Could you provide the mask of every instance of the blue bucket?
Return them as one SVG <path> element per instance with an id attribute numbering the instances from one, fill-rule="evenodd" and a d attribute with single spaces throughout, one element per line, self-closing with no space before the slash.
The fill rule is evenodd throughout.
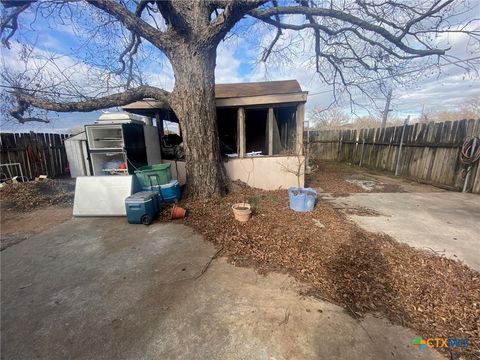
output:
<path id="1" fill-rule="evenodd" d="M 302 188 L 292 187 L 288 189 L 289 197 L 289 205 L 292 210 L 299 212 L 308 212 L 313 210 L 316 201 L 317 193 L 314 189 L 310 188 Z"/>

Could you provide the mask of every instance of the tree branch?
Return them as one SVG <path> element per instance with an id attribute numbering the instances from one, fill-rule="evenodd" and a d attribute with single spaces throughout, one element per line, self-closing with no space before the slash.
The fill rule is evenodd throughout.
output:
<path id="1" fill-rule="evenodd" d="M 19 100 L 18 101 L 17 106 L 13 108 L 10 112 L 10 115 L 17 120 L 18 120 L 19 123 L 23 124 L 27 122 L 38 122 L 47 123 L 50 122 L 46 119 L 44 119 L 36 117 L 24 117 L 24 113 L 28 110 L 29 106 L 26 102 Z"/>
<path id="2" fill-rule="evenodd" d="M 2 43 L 10 50 L 10 45 L 9 40 L 15 33 L 18 27 L 18 16 L 30 6 L 32 2 L 27 2 L 20 6 L 15 7 L 13 11 L 10 14 L 3 16 L 0 22 L 0 36 L 3 36 L 7 28 L 11 31 L 2 39 Z"/>
<path id="3" fill-rule="evenodd" d="M 320 71 L 320 51 L 321 53 L 320 46 L 320 31 L 318 27 L 314 29 L 315 44 L 316 64 L 316 72 L 319 73 Z M 308 20 L 310 24 L 314 25 L 318 23 L 317 22 L 313 15 L 305 15 Z M 309 7 L 308 2 L 307 0 L 296 0 L 301 6 L 305 7 Z"/>
<path id="4" fill-rule="evenodd" d="M 87 112 L 124 105 L 147 98 L 153 98 L 168 105 L 169 97 L 169 92 L 152 86 L 139 86 L 139 87 L 127 90 L 125 92 L 108 95 L 103 97 L 73 102 L 58 102 L 44 98 L 40 98 L 35 95 L 27 93 L 24 90 L 14 89 L 13 93 L 17 101 L 17 106 L 9 114 L 21 123 L 29 121 L 39 121 L 48 122 L 48 120 L 33 118 L 25 118 L 23 114 L 31 107 L 52 111 L 61 112 Z"/>
<path id="5" fill-rule="evenodd" d="M 163 32 L 150 25 L 138 16 L 119 4 L 111 0 L 85 0 L 90 4 L 100 9 L 114 17 L 119 21 L 129 30 L 145 39 L 161 50 L 166 51 L 175 44 L 175 40 L 172 38 L 172 34 L 168 32 Z"/>
<path id="6" fill-rule="evenodd" d="M 174 7 L 171 0 L 156 0 L 157 7 L 165 21 L 166 25 L 170 28 L 173 28 L 176 32 L 180 34 L 184 34 L 191 30 L 189 25 L 178 11 Z"/>
<path id="7" fill-rule="evenodd" d="M 266 62 L 272 51 L 275 45 L 282 35 L 282 29 L 281 27 L 277 27 L 277 31 L 275 36 L 273 40 L 270 42 L 269 46 L 265 49 L 261 59 L 264 62 Z M 275 15 L 275 20 L 277 23 L 281 23 L 279 14 Z M 277 0 L 272 0 L 272 4 L 274 7 L 278 7 L 278 3 Z"/>
<path id="8" fill-rule="evenodd" d="M 233 27 L 244 16 L 251 11 L 259 6 L 268 2 L 268 0 L 234 0 L 225 3 L 224 11 L 207 27 L 204 37 L 206 43 L 210 41 L 215 45 L 219 43 Z"/>
<path id="9" fill-rule="evenodd" d="M 250 11 L 249 15 L 276 26 L 280 26 L 284 28 L 316 28 L 324 30 L 331 34 L 332 30 L 328 31 L 327 27 L 315 23 L 311 23 L 299 25 L 287 24 L 279 23 L 269 17 L 284 14 L 294 15 L 297 14 L 308 16 L 317 16 L 331 18 L 343 21 L 352 25 L 357 26 L 363 29 L 377 34 L 406 53 L 418 56 L 443 55 L 447 49 L 419 49 L 413 48 L 402 42 L 405 34 L 395 35 L 383 27 L 372 23 L 346 12 L 334 9 L 316 8 L 301 6 L 283 6 L 279 7 L 274 7 L 263 9 L 255 9 Z M 440 7 L 435 10 L 440 11 Z M 449 3 L 454 0 L 449 0 Z M 429 11 L 433 14 L 435 12 Z"/>

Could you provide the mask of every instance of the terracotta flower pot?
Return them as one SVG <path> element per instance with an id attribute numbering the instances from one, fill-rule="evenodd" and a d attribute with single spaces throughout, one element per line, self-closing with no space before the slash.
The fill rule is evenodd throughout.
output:
<path id="1" fill-rule="evenodd" d="M 247 222 L 249 219 L 251 215 L 251 208 L 250 204 L 246 203 L 237 203 L 232 205 L 232 209 L 236 220 L 237 220 L 241 222 Z"/>
<path id="2" fill-rule="evenodd" d="M 172 220 L 177 219 L 182 219 L 184 218 L 187 210 L 174 204 L 171 213 L 171 218 Z"/>

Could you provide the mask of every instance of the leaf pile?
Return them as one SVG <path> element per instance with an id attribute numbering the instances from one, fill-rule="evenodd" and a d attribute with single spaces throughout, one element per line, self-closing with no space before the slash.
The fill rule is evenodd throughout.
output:
<path id="1" fill-rule="evenodd" d="M 73 203 L 74 194 L 73 187 L 70 187 L 58 181 L 50 179 L 46 179 L 41 181 L 33 181 L 21 183 L 14 183 L 6 184 L 0 191 L 0 198 L 2 203 L 2 207 L 21 212 L 27 212 L 39 207 L 52 205 L 71 206 Z"/>
<path id="2" fill-rule="evenodd" d="M 223 198 L 202 202 L 187 199 L 182 205 L 187 208 L 188 214 L 185 223 L 192 226 L 220 249 L 222 255 L 228 256 L 232 263 L 241 266 L 254 266 L 259 272 L 274 271 L 287 272 L 308 286 L 306 293 L 328 300 L 343 306 L 356 316 L 369 312 L 384 313 L 392 322 L 415 329 L 423 337 L 468 337 L 470 347 L 462 352 L 467 356 L 479 355 L 480 339 L 480 274 L 461 263 L 401 244 L 385 235 L 369 233 L 347 220 L 345 216 L 326 202 L 320 201 L 311 213 L 296 213 L 289 209 L 287 191 L 265 191 L 246 188 L 240 193 L 232 193 Z M 242 224 L 233 219 L 231 204 L 246 200 L 254 207 L 254 214 L 247 223 Z"/>

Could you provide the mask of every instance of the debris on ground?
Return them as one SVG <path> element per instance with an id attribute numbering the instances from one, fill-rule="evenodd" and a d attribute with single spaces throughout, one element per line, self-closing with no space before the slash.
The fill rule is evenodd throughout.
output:
<path id="1" fill-rule="evenodd" d="M 313 161 L 314 165 L 311 172 L 305 175 L 305 181 L 308 187 L 319 189 L 323 192 L 330 193 L 340 196 L 352 193 L 379 192 L 404 192 L 399 185 L 385 183 L 365 174 L 357 172 L 353 172 L 351 168 L 344 164 L 333 162 Z"/>
<path id="2" fill-rule="evenodd" d="M 19 212 L 27 212 L 37 208 L 45 206 L 56 205 L 68 207 L 73 205 L 74 191 L 74 183 L 66 181 L 62 181 L 49 179 L 43 179 L 40 181 L 35 181 L 15 183 L 8 183 L 0 189 L 0 195 L 2 208 L 12 210 Z"/>
<path id="3" fill-rule="evenodd" d="M 320 228 L 325 228 L 325 225 L 316 219 L 312 219 L 315 225 Z"/>
<path id="4" fill-rule="evenodd" d="M 242 187 L 242 192 L 234 192 L 221 199 L 213 199 L 205 202 L 186 199 L 181 203 L 190 213 L 184 222 L 192 226 L 220 249 L 223 256 L 227 256 L 232 263 L 241 266 L 253 266 L 260 272 L 277 271 L 289 273 L 309 287 L 304 293 L 339 304 L 359 315 L 369 312 L 385 314 L 393 323 L 412 328 L 425 337 L 442 337 L 469 338 L 470 348 L 460 350 L 467 356 L 471 356 L 480 346 L 480 274 L 459 262 L 399 243 L 386 235 L 367 232 L 348 220 L 341 210 L 335 209 L 327 202 L 320 201 L 312 212 L 297 213 L 289 209 L 287 191 L 265 191 Z M 230 206 L 245 199 L 253 206 L 253 217 L 245 224 L 235 221 Z M 316 226 L 317 222 L 326 227 Z"/>
<path id="5" fill-rule="evenodd" d="M 368 192 L 373 192 L 376 190 L 383 190 L 385 185 L 381 182 L 371 180 L 361 179 L 346 179 L 346 181 L 360 187 L 361 188 Z"/>
<path id="6" fill-rule="evenodd" d="M 353 208 L 355 207 L 350 207 L 344 208 L 336 207 L 336 209 L 340 210 L 344 213 L 348 215 L 365 216 L 378 216 L 383 215 L 377 211 L 373 209 L 361 206 L 362 207 Z"/>
<path id="7" fill-rule="evenodd" d="M 366 192 L 360 186 L 346 181 L 343 177 L 344 173 L 329 164 L 317 162 L 310 173 L 305 175 L 305 183 L 310 187 L 316 189 L 321 188 L 322 192 L 340 194 L 355 193 Z"/>

